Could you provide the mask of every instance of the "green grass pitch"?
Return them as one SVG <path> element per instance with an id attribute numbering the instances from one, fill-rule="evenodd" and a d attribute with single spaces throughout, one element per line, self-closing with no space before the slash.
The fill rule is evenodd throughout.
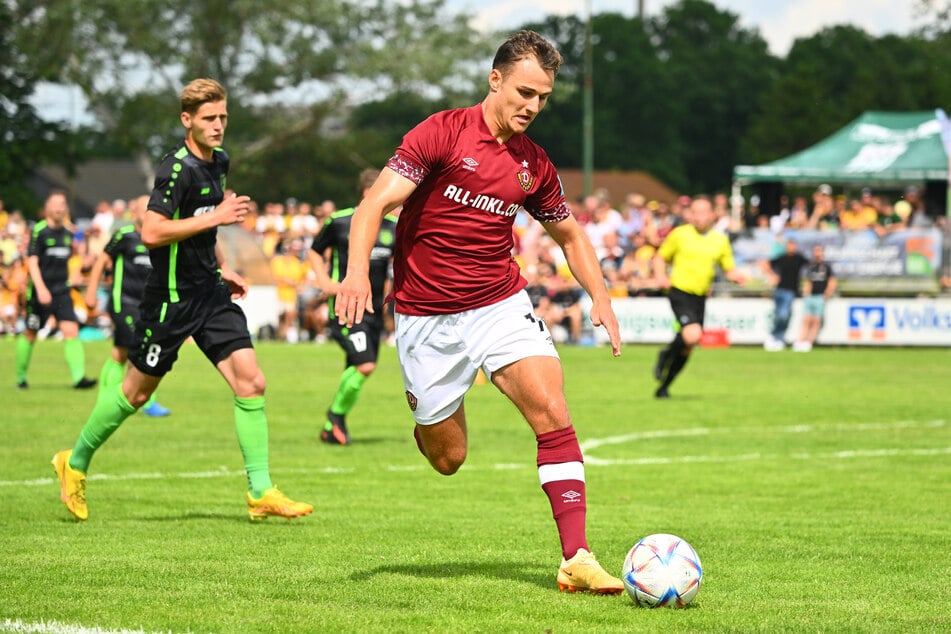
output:
<path id="1" fill-rule="evenodd" d="M 348 422 L 355 443 L 350 447 L 323 446 L 316 436 L 344 360 L 335 345 L 260 344 L 257 351 L 267 379 L 272 478 L 289 496 L 316 504 L 314 514 L 302 520 L 249 523 L 243 501 L 245 482 L 227 385 L 192 345 L 157 392 L 173 416 L 154 420 L 139 414 L 128 420 L 94 458 L 88 485 L 90 519 L 77 524 L 62 505 L 49 461 L 55 450 L 72 446 L 96 395 L 71 389 L 60 342 L 37 343 L 27 392 L 14 389 L 13 339 L 0 340 L 0 431 L 0 631 L 287 632 L 936 632 L 951 630 L 951 424 L 951 351 L 944 349 L 819 348 L 808 354 L 766 353 L 759 348 L 700 349 L 672 388 L 672 400 L 655 401 L 651 371 L 657 346 L 627 346 L 618 360 L 605 348 L 561 348 L 571 412 L 586 456 L 589 542 L 602 564 L 617 575 L 626 552 L 638 538 L 657 531 L 678 534 L 698 549 L 705 581 L 694 603 L 686 610 L 637 609 L 628 597 L 560 594 L 554 580 L 561 554 L 550 510 L 536 478 L 534 437 L 515 409 L 492 385 L 474 386 L 466 400 L 471 436 L 468 462 L 450 479 L 431 470 L 416 450 L 394 349 L 388 347 Z M 96 375 L 110 344 L 86 344 L 88 372 Z"/>

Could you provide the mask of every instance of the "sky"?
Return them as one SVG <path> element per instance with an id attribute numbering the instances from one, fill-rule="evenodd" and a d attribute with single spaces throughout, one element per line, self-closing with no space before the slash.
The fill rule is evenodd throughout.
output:
<path id="1" fill-rule="evenodd" d="M 784 57 L 796 38 L 810 36 L 828 26 L 848 24 L 858 27 L 875 36 L 890 34 L 906 35 L 921 25 L 921 20 L 916 17 L 913 0 L 713 0 L 713 4 L 721 10 L 738 15 L 741 26 L 748 29 L 757 29 L 769 45 L 771 53 Z M 518 0 L 447 0 L 446 7 L 451 11 L 464 12 L 474 16 L 473 25 L 481 30 L 504 30 L 537 20 L 541 16 L 555 14 L 584 16 L 589 5 L 594 14 L 611 12 L 633 17 L 638 10 L 639 0 Z M 643 0 L 646 16 L 659 15 L 667 6 L 676 4 L 676 0 Z"/>

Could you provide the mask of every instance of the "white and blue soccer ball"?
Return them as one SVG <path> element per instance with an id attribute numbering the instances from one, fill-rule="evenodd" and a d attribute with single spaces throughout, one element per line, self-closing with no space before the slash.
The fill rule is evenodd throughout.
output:
<path id="1" fill-rule="evenodd" d="M 643 538 L 632 547 L 625 558 L 622 568 L 622 580 L 629 595 L 637 605 L 647 607 L 684 607 L 694 599 L 699 591 L 703 575 L 700 559 L 692 546 L 685 540 L 670 534 L 654 534 Z"/>

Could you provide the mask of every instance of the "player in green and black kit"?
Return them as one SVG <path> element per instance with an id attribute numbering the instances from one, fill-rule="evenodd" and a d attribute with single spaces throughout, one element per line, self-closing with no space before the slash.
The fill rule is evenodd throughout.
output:
<path id="1" fill-rule="evenodd" d="M 85 359 L 83 346 L 78 338 L 79 324 L 73 306 L 69 280 L 68 263 L 72 253 L 72 235 L 65 225 L 68 215 L 67 197 L 63 192 L 55 191 L 48 195 L 44 205 L 44 218 L 34 226 L 29 245 L 27 264 L 29 272 L 26 325 L 17 342 L 16 361 L 17 387 L 22 390 L 28 388 L 28 370 L 38 331 L 42 329 L 50 317 L 55 317 L 64 341 L 64 351 L 74 388 L 85 389 L 96 385 L 96 381 L 85 377 Z"/>
<path id="2" fill-rule="evenodd" d="M 313 242 L 308 255 L 310 264 L 316 275 L 318 286 L 329 295 L 329 328 L 334 339 L 346 352 L 345 367 L 332 403 L 327 412 L 327 419 L 319 437 L 325 443 L 346 445 L 350 443 L 345 417 L 355 405 L 366 379 L 376 368 L 383 324 L 383 310 L 386 282 L 390 276 L 397 216 L 389 215 L 383 219 L 378 237 L 371 253 L 369 274 L 372 292 L 374 312 L 366 314 L 363 321 L 348 328 L 339 324 L 334 311 L 334 296 L 341 280 L 346 273 L 349 250 L 350 224 L 355 208 L 339 210 L 330 216 Z M 361 173 L 358 180 L 358 193 L 361 200 L 379 175 L 379 170 L 368 169 Z M 330 250 L 329 270 L 323 254 Z"/>
<path id="3" fill-rule="evenodd" d="M 150 196 L 141 196 L 128 203 L 133 223 L 122 226 L 114 232 L 91 270 L 84 301 L 91 311 L 98 307 L 98 287 L 107 268 L 112 267 L 113 281 L 108 303 L 108 310 L 113 326 L 113 337 L 114 345 L 110 356 L 105 362 L 99 376 L 99 395 L 103 395 L 122 381 L 128 357 L 128 349 L 133 344 L 134 324 L 139 318 L 139 308 L 148 276 L 152 269 L 150 256 L 141 239 L 141 229 Z M 154 393 L 142 409 L 146 415 L 154 417 L 168 416 L 171 411 L 156 402 Z"/>
<path id="4" fill-rule="evenodd" d="M 179 349 L 190 337 L 224 377 L 233 392 L 236 430 L 248 477 L 247 509 L 252 522 L 272 516 L 295 518 L 312 513 L 312 505 L 290 500 L 272 484 L 269 471 L 268 427 L 264 409 L 265 378 L 259 367 L 243 311 L 232 300 L 246 295 L 248 287 L 243 278 L 228 267 L 217 242 L 217 226 L 241 223 L 248 213 L 250 200 L 248 196 L 225 195 L 229 157 L 220 147 L 227 123 L 227 94 L 218 81 L 196 78 L 181 92 L 181 119 L 187 137 L 161 160 L 142 230 L 142 241 L 149 249 L 154 271 L 149 275 L 129 356 L 130 365 L 122 382 L 98 400 L 72 450 L 58 451 L 52 462 L 61 484 L 61 499 L 76 518 L 84 521 L 88 516 L 85 493 L 87 469 L 94 453 L 127 418 L 145 404 L 176 360 Z"/>

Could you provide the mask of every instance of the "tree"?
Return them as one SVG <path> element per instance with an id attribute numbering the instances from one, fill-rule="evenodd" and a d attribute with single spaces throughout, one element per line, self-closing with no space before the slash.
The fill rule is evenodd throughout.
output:
<path id="1" fill-rule="evenodd" d="M 471 72 L 471 62 L 486 53 L 485 41 L 470 29 L 464 16 L 446 16 L 443 0 L 411 0 L 407 2 L 323 0 L 295 0 L 270 4 L 257 0 L 168 0 L 158 3 L 147 0 L 12 0 L 15 45 L 46 80 L 79 85 L 100 125 L 120 145 L 136 156 L 145 174 L 181 132 L 177 119 L 176 94 L 191 77 L 214 76 L 229 89 L 231 122 L 227 147 L 238 160 L 255 160 L 257 173 L 269 173 L 260 157 L 273 156 L 305 135 L 317 140 L 340 109 L 379 95 L 402 90 L 437 96 L 458 94 L 459 82 Z"/>
<path id="2" fill-rule="evenodd" d="M 776 159 L 803 149 L 824 138 L 868 110 L 928 110 L 951 103 L 951 92 L 944 77 L 944 72 L 951 60 L 947 41 L 930 41 L 918 36 L 900 38 L 892 35 L 876 38 L 853 26 L 835 26 L 795 42 L 786 60 L 781 77 L 763 97 L 763 111 L 751 123 L 743 141 L 743 162 L 756 163 Z"/>
<path id="3" fill-rule="evenodd" d="M 922 29 L 922 35 L 936 37 L 951 32 L 951 1 L 945 0 L 917 0 L 915 7 L 918 15 L 931 21 Z"/>
<path id="4" fill-rule="evenodd" d="M 664 181 L 682 182 L 683 168 L 674 125 L 678 104 L 662 97 L 673 92 L 674 84 L 663 72 L 641 20 L 610 13 L 592 16 L 592 44 L 594 167 L 603 170 L 645 169 Z M 565 59 L 553 95 L 543 115 L 534 123 L 530 133 L 560 167 L 581 167 L 584 69 L 584 22 L 575 17 L 559 18 L 553 16 L 541 23 L 530 26 L 555 42 Z"/>
<path id="5" fill-rule="evenodd" d="M 66 132 L 59 125 L 43 121 L 29 102 L 37 80 L 30 72 L 23 54 L 12 45 L 12 14 L 6 3 L 0 2 L 0 197 L 7 209 L 20 209 L 30 216 L 40 204 L 25 183 L 37 161 L 55 162 L 70 167 L 74 159 L 65 138 Z"/>
<path id="6" fill-rule="evenodd" d="M 675 90 L 662 97 L 677 108 L 676 132 L 684 168 L 683 178 L 672 183 L 710 193 L 726 187 L 732 177 L 732 169 L 739 156 L 739 141 L 753 117 L 761 111 L 761 92 L 769 89 L 778 77 L 781 62 L 769 53 L 767 44 L 757 31 L 740 28 L 738 15 L 718 9 L 705 0 L 683 0 L 666 8 L 662 15 L 649 21 L 649 34 L 663 63 L 662 70 L 674 84 Z"/>
<path id="7" fill-rule="evenodd" d="M 661 16 L 644 21 L 615 14 L 593 15 L 594 164 L 597 169 L 638 169 L 647 171 L 676 188 L 691 191 L 714 191 L 728 184 L 740 137 L 759 106 L 759 90 L 774 81 L 780 64 L 769 52 L 765 41 L 755 32 L 739 28 L 738 17 L 701 0 L 686 0 L 667 8 Z M 559 167 L 580 167 L 584 37 L 584 23 L 576 18 L 551 18 L 532 26 L 556 43 L 566 59 L 547 112 L 534 123 L 530 133 L 546 149 Z"/>

